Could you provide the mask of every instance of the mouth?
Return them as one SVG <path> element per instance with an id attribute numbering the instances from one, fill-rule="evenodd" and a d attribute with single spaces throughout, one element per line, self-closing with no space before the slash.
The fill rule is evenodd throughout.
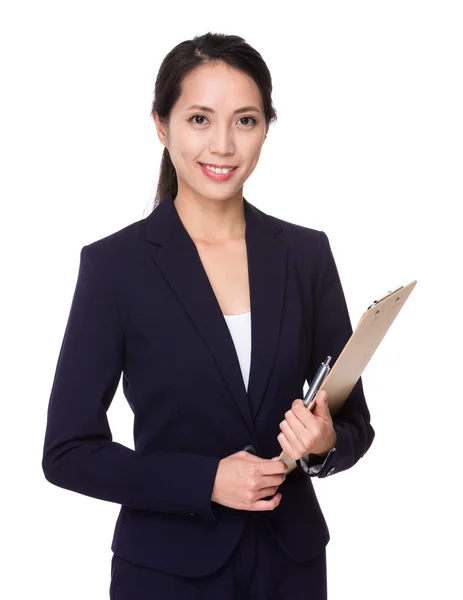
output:
<path id="1" fill-rule="evenodd" d="M 218 181 L 222 181 L 230 178 L 234 174 L 238 167 L 229 167 L 215 168 L 209 165 L 202 163 L 198 162 L 198 164 L 205 175 L 214 180 Z"/>

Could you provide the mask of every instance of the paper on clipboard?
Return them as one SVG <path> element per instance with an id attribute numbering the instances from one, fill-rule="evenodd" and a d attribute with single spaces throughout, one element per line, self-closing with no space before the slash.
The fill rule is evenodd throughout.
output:
<path id="1" fill-rule="evenodd" d="M 377 300 L 366 310 L 338 358 L 320 387 L 326 391 L 331 416 L 334 417 L 348 397 L 384 337 L 416 285 L 417 281 L 415 280 L 405 286 L 400 287 Z M 295 461 L 282 452 L 279 459 L 287 464 L 290 470 L 296 467 Z M 315 397 L 307 408 L 313 410 L 316 403 Z"/>

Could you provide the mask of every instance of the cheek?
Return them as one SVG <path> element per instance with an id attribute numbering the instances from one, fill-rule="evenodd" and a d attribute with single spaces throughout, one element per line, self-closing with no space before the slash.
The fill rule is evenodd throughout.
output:
<path id="1" fill-rule="evenodd" d="M 253 172 L 257 165 L 259 160 L 260 154 L 260 148 L 258 149 L 253 148 L 248 155 L 248 161 L 249 167 L 248 171 L 249 175 Z"/>
<path id="2" fill-rule="evenodd" d="M 256 166 L 259 159 L 262 148 L 261 138 L 257 138 L 248 140 L 244 151 L 247 157 L 248 155 L 249 162 L 253 168 Z"/>
<path id="3" fill-rule="evenodd" d="M 202 152 L 202 143 L 200 138 L 192 132 L 187 129 L 182 128 L 177 130 L 170 140 L 170 154 L 174 166 L 180 170 L 183 168 L 188 167 L 200 157 Z"/>

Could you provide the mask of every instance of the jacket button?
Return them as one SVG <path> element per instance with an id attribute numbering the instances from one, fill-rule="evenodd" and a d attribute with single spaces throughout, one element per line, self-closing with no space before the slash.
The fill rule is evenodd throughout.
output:
<path id="1" fill-rule="evenodd" d="M 242 449 L 245 451 L 254 455 L 258 455 L 257 454 L 256 450 L 253 445 L 247 445 Z"/>
<path id="2" fill-rule="evenodd" d="M 197 516 L 197 514 L 193 512 L 189 512 L 189 515 L 192 516 Z"/>

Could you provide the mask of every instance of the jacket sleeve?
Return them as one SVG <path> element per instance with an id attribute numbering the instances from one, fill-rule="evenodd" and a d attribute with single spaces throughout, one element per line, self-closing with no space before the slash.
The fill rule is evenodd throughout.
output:
<path id="1" fill-rule="evenodd" d="M 313 378 L 321 363 L 328 355 L 332 357 L 331 365 L 334 365 L 353 331 L 340 278 L 327 235 L 321 230 L 320 238 L 319 270 L 314 296 L 314 305 L 311 360 L 310 365 L 310 379 Z M 297 467 L 309 476 L 316 476 L 320 478 L 349 469 L 366 453 L 373 441 L 375 432 L 370 422 L 370 413 L 365 399 L 361 377 L 342 406 L 333 418 L 333 426 L 337 435 L 335 449 L 324 458 L 314 458 L 314 467 L 322 466 L 309 471 L 307 463 L 303 467 L 298 460 Z"/>
<path id="2" fill-rule="evenodd" d="M 308 476 L 313 477 L 318 476 L 321 470 L 326 466 L 328 462 L 331 458 L 331 454 L 336 451 L 336 446 L 327 453 L 327 455 L 322 457 L 318 455 L 314 454 L 308 454 L 302 457 L 296 461 L 298 467 L 304 471 Z"/>
<path id="3" fill-rule="evenodd" d="M 42 469 L 47 480 L 57 486 L 96 498 L 138 509 L 198 516 L 213 523 L 217 521 L 211 499 L 219 458 L 189 453 L 173 453 L 145 455 L 113 441 L 107 418 L 107 411 L 113 399 L 121 377 L 124 355 L 124 334 L 113 289 L 110 285 L 108 273 L 104 266 L 98 267 L 91 244 L 81 249 L 78 275 L 67 323 L 58 358 L 49 401 L 42 464 Z"/>

